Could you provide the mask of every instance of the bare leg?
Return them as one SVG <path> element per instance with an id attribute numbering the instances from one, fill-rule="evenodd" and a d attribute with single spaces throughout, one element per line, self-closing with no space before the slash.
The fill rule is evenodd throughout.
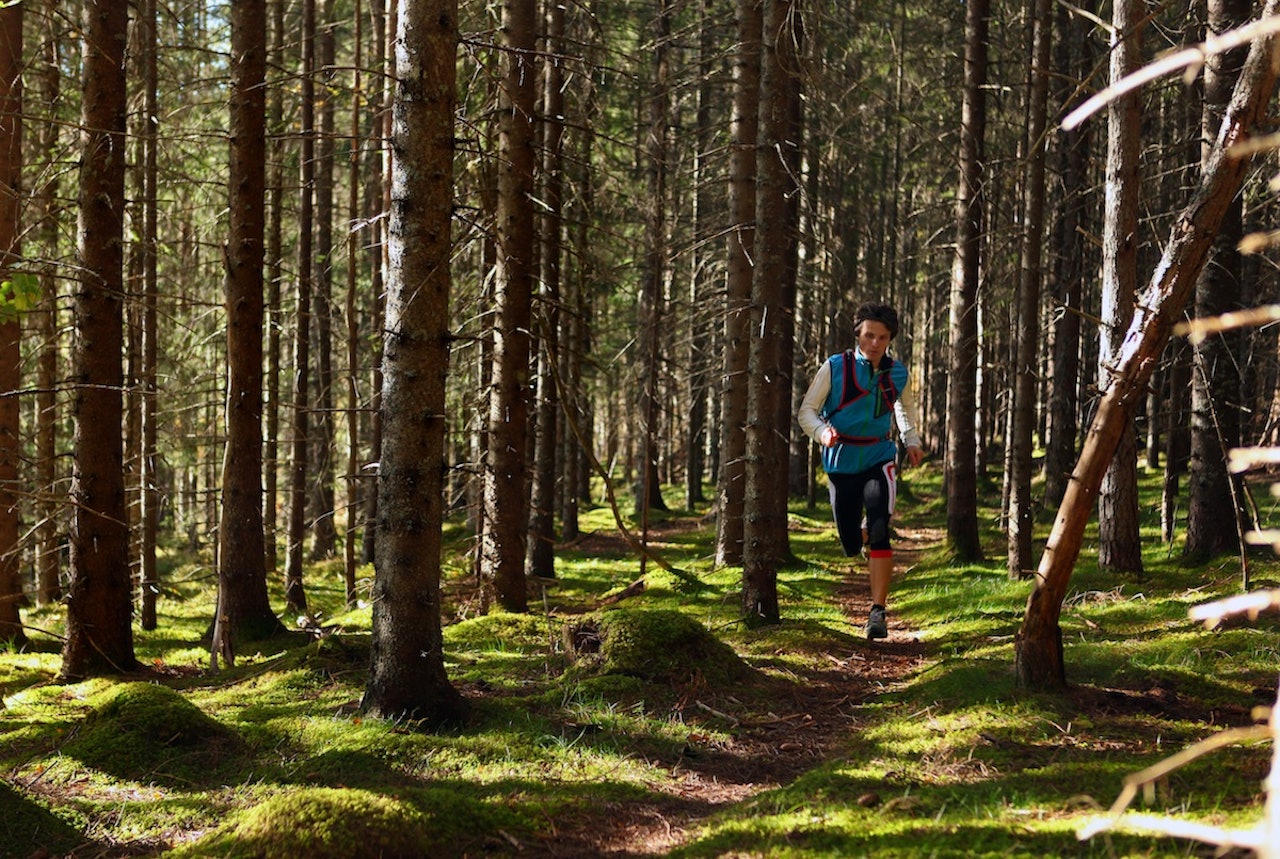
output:
<path id="1" fill-rule="evenodd" d="M 893 559 L 891 555 L 886 557 L 870 557 L 869 562 L 870 587 L 873 604 L 887 606 L 891 576 L 893 571 Z"/>

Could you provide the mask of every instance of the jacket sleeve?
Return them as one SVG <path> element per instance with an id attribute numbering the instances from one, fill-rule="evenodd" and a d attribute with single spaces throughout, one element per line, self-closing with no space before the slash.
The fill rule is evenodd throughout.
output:
<path id="1" fill-rule="evenodd" d="M 917 428 L 919 423 L 912 388 L 907 386 L 895 402 L 894 407 L 895 422 L 905 447 L 921 447 L 921 439 Z"/>
<path id="2" fill-rule="evenodd" d="M 797 420 L 802 430 L 807 436 L 818 444 L 822 444 L 821 434 L 828 424 L 819 416 L 831 390 L 831 362 L 825 360 L 814 376 L 798 410 Z"/>

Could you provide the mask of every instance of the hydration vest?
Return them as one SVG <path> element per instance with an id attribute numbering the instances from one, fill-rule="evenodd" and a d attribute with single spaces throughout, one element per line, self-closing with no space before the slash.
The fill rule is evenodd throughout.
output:
<path id="1" fill-rule="evenodd" d="M 824 469 L 830 473 L 857 473 L 896 458 L 897 448 L 891 436 L 894 404 L 908 383 L 907 368 L 887 355 L 882 356 L 880 370 L 873 370 L 870 361 L 853 349 L 829 357 L 831 388 L 820 416 L 837 432 L 837 443 L 823 450 Z"/>

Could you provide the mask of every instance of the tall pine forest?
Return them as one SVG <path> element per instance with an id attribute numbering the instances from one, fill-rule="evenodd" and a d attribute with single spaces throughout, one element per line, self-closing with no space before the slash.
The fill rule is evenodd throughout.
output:
<path id="1" fill-rule="evenodd" d="M 946 470 L 948 540 L 957 559 L 975 559 L 1006 533 L 1010 576 L 1032 578 L 1046 541 L 1031 529 L 1069 504 L 1099 519 L 1098 562 L 1124 572 L 1141 565 L 1134 479 L 1139 466 L 1164 471 L 1163 540 L 1193 560 L 1238 552 L 1257 508 L 1226 451 L 1278 443 L 1276 328 L 1244 324 L 1188 339 L 1174 323 L 1275 305 L 1280 287 L 1267 235 L 1277 223 L 1274 158 L 1262 144 L 1221 179 L 1219 129 L 1235 110 L 1266 133 L 1275 72 L 1246 62 L 1251 43 L 1217 51 L 1114 98 L 1069 128 L 1065 116 L 1127 73 L 1254 21 L 1260 9 L 1238 0 L 1201 3 L 861 0 L 592 0 L 564 5 L 533 0 L 269 0 L 230 4 L 33 0 L 0 8 L 0 212 L 4 313 L 0 334 L 0 639 L 21 646 L 23 607 L 69 601 L 66 676 L 130 669 L 129 625 L 155 625 L 159 552 L 203 553 L 220 581 L 219 609 L 209 626 L 215 662 L 305 614 L 314 561 L 343 579 L 349 599 L 410 600 L 400 567 L 436 564 L 413 587 L 438 588 L 440 561 L 376 533 L 380 527 L 420 534 L 452 521 L 467 529 L 471 570 L 492 610 L 529 611 L 526 577 L 554 578 L 556 544 L 579 537 L 579 510 L 612 503 L 645 569 L 651 525 L 669 507 L 708 512 L 718 564 L 743 567 L 742 618 L 752 624 L 780 619 L 774 574 L 788 556 L 787 503 L 826 502 L 819 459 L 793 419 L 801 394 L 825 357 L 853 346 L 852 311 L 863 300 L 892 303 L 902 319 L 891 353 L 909 367 L 930 467 Z M 1105 395 L 1126 364 L 1126 332 L 1163 326 L 1123 401 L 1098 485 L 1069 491 L 1092 421 L 1114 414 Z M 1171 263 L 1191 278 L 1152 319 L 1145 304 L 1204 195 L 1221 200 L 1203 256 Z M 396 648 L 388 642 L 366 704 L 387 714 L 460 705 L 397 699 Z M 978 519 L 977 492 L 1004 498 L 999 520 Z M 422 600 L 436 627 L 408 651 L 438 647 L 439 603 Z M 1031 683 L 1061 678 L 1053 665 L 1022 672 Z M 383 631 L 391 640 L 415 619 L 388 617 Z"/>

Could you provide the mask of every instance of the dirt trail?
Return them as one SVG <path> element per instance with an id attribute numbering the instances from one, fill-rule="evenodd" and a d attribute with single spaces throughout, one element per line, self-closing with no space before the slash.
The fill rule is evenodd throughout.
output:
<path id="1" fill-rule="evenodd" d="M 602 813 L 561 821 L 553 836 L 534 844 L 518 844 L 519 855 L 571 859 L 592 856 L 639 857 L 664 855 L 690 838 L 703 819 L 764 790 L 786 785 L 842 748 L 844 739 L 855 726 L 860 704 L 902 681 L 923 660 L 927 649 L 890 608 L 889 638 L 846 653 L 828 655 L 831 667 L 811 672 L 799 680 L 779 681 L 774 706 L 768 716 L 735 726 L 732 741 L 723 747 L 687 747 L 680 760 L 669 763 L 670 780 L 653 788 L 660 795 L 639 802 L 613 803 Z M 850 576 L 838 593 L 845 612 L 859 633 L 871 604 L 866 574 Z M 936 535 L 900 530 L 895 546 L 897 578 L 913 564 L 921 548 L 936 539 Z M 718 715 L 694 701 L 685 709 L 689 723 Z"/>

